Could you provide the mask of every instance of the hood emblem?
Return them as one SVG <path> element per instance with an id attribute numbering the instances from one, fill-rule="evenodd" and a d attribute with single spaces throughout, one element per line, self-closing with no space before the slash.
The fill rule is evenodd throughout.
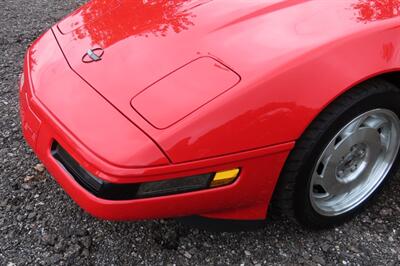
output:
<path id="1" fill-rule="evenodd" d="M 101 48 L 96 48 L 92 49 L 89 49 L 82 58 L 82 61 L 85 63 L 89 63 L 96 62 L 102 60 L 102 58 L 104 54 L 104 50 Z"/>

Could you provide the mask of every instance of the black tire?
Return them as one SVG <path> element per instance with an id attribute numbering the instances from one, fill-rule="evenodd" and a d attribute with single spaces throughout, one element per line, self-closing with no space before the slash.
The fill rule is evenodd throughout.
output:
<path id="1" fill-rule="evenodd" d="M 389 82 L 379 79 L 365 82 L 355 87 L 338 98 L 323 111 L 311 124 L 297 142 L 294 149 L 289 156 L 283 170 L 275 190 L 271 206 L 273 213 L 279 213 L 294 218 L 303 225 L 309 228 L 319 229 L 332 227 L 340 224 L 351 218 L 363 208 L 379 191 L 388 180 L 396 174 L 399 166 L 399 156 L 398 154 L 392 167 L 379 187 L 365 200 L 360 205 L 349 211 L 336 216 L 324 216 L 319 213 L 313 208 L 310 198 L 310 188 L 311 176 L 315 168 L 316 162 L 331 139 L 334 138 L 339 130 L 361 114 L 377 108 L 384 108 L 393 111 L 400 118 L 400 92 L 398 88 Z"/>

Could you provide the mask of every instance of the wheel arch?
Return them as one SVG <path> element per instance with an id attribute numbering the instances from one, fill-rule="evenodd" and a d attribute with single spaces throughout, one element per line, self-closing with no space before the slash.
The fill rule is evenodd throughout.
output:
<path id="1" fill-rule="evenodd" d="M 290 154 L 280 175 L 271 203 L 272 214 L 277 213 L 286 215 L 291 218 L 302 216 L 303 209 L 299 201 L 294 199 L 303 193 L 308 186 L 307 179 L 308 173 L 312 167 L 309 162 L 315 162 L 314 157 L 318 155 L 322 148 L 321 144 L 330 139 L 329 134 L 347 123 L 348 119 L 353 117 L 371 106 L 377 106 L 376 103 L 387 104 L 399 112 L 399 108 L 397 104 L 399 100 L 399 72 L 388 72 L 383 74 L 370 77 L 355 85 L 339 96 L 313 120 L 302 135 L 303 137 L 297 141 L 296 146 Z M 391 176 L 398 171 L 398 163 L 390 171 L 388 175 Z M 333 224 L 340 223 L 348 219 L 343 216 L 343 219 L 339 218 L 331 223 Z M 347 217 L 350 217 L 358 211 L 351 211 Z M 368 196 L 368 200 L 374 197 L 372 194 Z"/>
<path id="2" fill-rule="evenodd" d="M 393 84 L 394 85 L 400 90 L 400 71 L 392 71 L 394 72 L 389 72 L 378 75 L 372 78 L 373 79 L 378 79 L 376 78 L 382 79 Z"/>
<path id="3" fill-rule="evenodd" d="M 400 91 L 400 69 L 393 70 L 389 70 L 369 75 L 359 79 L 355 82 L 349 85 L 342 90 L 337 94 L 322 105 L 318 112 L 314 112 L 314 116 L 304 128 L 304 131 L 300 134 L 298 138 L 300 138 L 320 114 L 339 98 L 353 89 L 363 84 L 375 80 L 379 80 L 377 79 L 383 80 L 392 84 Z"/>
<path id="4" fill-rule="evenodd" d="M 377 81 L 381 80 L 387 82 L 391 84 L 400 91 L 400 70 L 390 70 L 370 75 L 363 78 L 346 87 L 339 93 L 333 97 L 327 102 L 324 105 L 319 111 L 314 114 L 315 115 L 306 126 L 303 131 L 296 140 L 296 144 L 304 134 L 311 128 L 313 124 L 322 113 L 337 100 L 344 95 L 348 93 L 354 89 L 359 88 L 365 83 Z M 293 210 L 291 206 L 291 201 L 289 200 L 294 192 L 294 182 L 290 183 L 285 183 L 282 176 L 287 168 L 287 163 L 291 156 L 290 154 L 286 160 L 285 165 L 277 181 L 277 183 L 273 193 L 272 199 L 269 204 L 269 208 L 272 212 L 270 213 L 273 215 L 279 214 L 283 214 L 289 218 L 293 218 Z M 279 206 L 277 207 L 277 202 L 279 202 Z M 289 153 L 292 154 L 294 149 Z"/>

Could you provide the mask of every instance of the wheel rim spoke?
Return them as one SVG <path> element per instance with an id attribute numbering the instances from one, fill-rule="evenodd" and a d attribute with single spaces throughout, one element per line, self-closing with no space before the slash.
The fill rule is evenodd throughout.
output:
<path id="1" fill-rule="evenodd" d="M 386 120 L 381 118 L 382 117 L 375 117 L 371 116 L 363 122 L 364 124 L 368 125 L 369 128 L 372 128 L 377 130 L 381 128 L 388 127 L 390 124 L 390 122 Z"/>

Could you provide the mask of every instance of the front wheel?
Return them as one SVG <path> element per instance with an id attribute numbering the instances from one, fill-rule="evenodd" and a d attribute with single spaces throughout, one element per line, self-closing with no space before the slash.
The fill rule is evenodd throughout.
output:
<path id="1" fill-rule="evenodd" d="M 290 155 L 284 168 L 273 199 L 273 207 L 294 216 L 304 225 L 315 228 L 323 228 L 342 223 L 362 209 L 365 205 L 379 190 L 385 181 L 396 173 L 399 163 L 400 133 L 400 91 L 393 85 L 383 80 L 374 80 L 360 85 L 341 96 L 319 115 L 305 132 Z"/>

